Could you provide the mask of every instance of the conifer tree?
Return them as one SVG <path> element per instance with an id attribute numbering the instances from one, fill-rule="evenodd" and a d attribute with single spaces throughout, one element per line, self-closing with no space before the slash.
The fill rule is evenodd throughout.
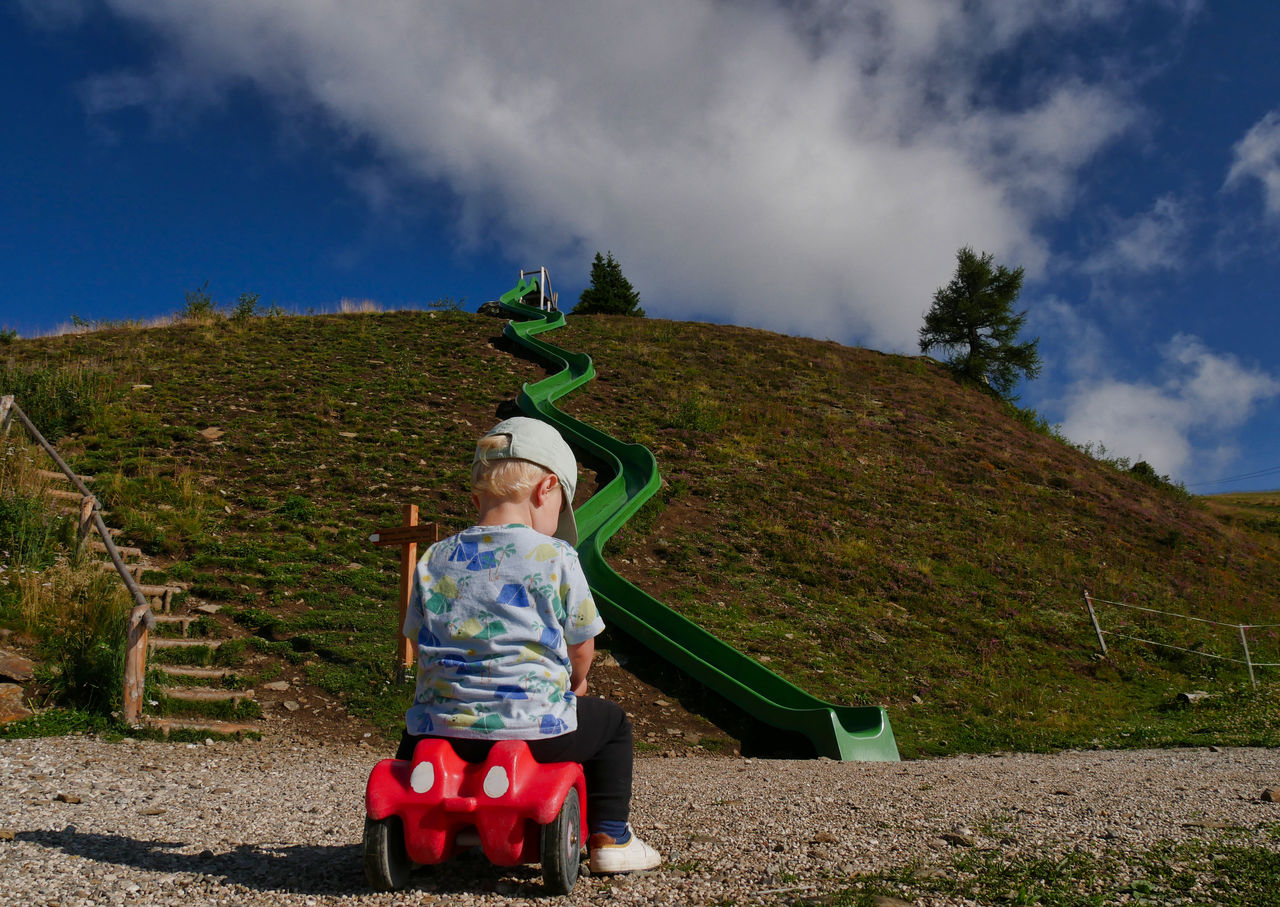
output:
<path id="1" fill-rule="evenodd" d="M 639 305 L 639 295 L 630 282 L 623 274 L 620 266 L 610 251 L 606 258 L 597 251 L 591 269 L 590 286 L 582 292 L 579 302 L 572 310 L 572 314 L 607 314 L 643 317 L 645 312 Z"/>
<path id="2" fill-rule="evenodd" d="M 1021 267 L 1011 270 L 1002 265 L 995 266 L 990 253 L 976 254 L 966 246 L 957 252 L 957 267 L 953 279 L 935 292 L 932 305 L 919 332 L 919 344 L 922 354 L 940 346 L 950 357 L 946 363 L 957 376 L 987 387 L 1000 399 L 1013 400 L 1011 394 L 1020 373 L 1028 379 L 1037 377 L 1041 369 L 1037 339 L 1017 343 L 1017 337 L 1025 322 L 1026 311 L 1014 313 L 1013 306 L 1021 290 L 1024 271 Z"/>

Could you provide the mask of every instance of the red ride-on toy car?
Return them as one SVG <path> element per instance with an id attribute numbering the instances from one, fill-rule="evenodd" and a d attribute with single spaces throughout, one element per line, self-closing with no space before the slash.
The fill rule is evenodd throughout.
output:
<path id="1" fill-rule="evenodd" d="M 430 739 L 417 742 L 412 761 L 385 759 L 372 770 L 366 788 L 366 817 L 363 844 L 365 874 L 371 886 L 381 891 L 405 887 L 415 864 L 437 864 L 451 858 L 459 849 L 479 844 L 489 861 L 502 866 L 541 862 L 544 883 L 553 894 L 568 894 L 577 880 L 582 845 L 586 838 L 585 783 L 580 763 L 537 763 L 524 741 L 497 741 L 484 763 L 472 764 L 461 759 L 446 740 Z"/>

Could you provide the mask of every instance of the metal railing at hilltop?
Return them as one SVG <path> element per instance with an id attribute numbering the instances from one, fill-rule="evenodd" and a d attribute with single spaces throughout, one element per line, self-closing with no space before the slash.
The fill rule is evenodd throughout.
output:
<path id="1" fill-rule="evenodd" d="M 1280 667 L 1280 662 L 1263 662 L 1255 661 L 1249 644 L 1248 631 L 1280 629 L 1280 624 L 1251 624 L 1233 623 L 1198 617 L 1122 602 L 1096 598 L 1086 591 L 1084 595 L 1086 605 L 1103 656 L 1109 655 L 1105 636 L 1126 639 L 1148 645 L 1182 652 L 1201 657 L 1246 665 L 1252 687 L 1257 687 L 1255 667 Z M 1162 616 L 1236 631 L 1243 654 L 1242 658 L 1210 652 L 1103 628 L 1097 614 L 1096 604 L 1103 604 L 1143 613 Z"/>
<path id="2" fill-rule="evenodd" d="M 123 557 L 101 515 L 101 505 L 82 480 L 66 463 L 52 444 L 46 439 L 11 395 L 0 398 L 0 430 L 8 437 L 15 415 L 27 431 L 81 494 L 80 525 L 78 540 L 81 545 L 86 544 L 90 532 L 96 530 L 116 570 L 136 603 L 130 614 L 124 678 L 123 717 L 125 723 L 131 726 L 140 723 L 146 669 L 147 635 L 156 622 L 148 599 L 124 562 Z"/>

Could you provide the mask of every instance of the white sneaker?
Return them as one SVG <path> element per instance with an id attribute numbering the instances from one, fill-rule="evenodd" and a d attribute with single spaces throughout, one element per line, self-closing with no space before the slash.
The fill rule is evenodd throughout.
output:
<path id="1" fill-rule="evenodd" d="M 604 833 L 595 833 L 588 838 L 589 860 L 589 867 L 592 873 L 603 874 L 624 873 L 652 869 L 661 864 L 663 858 L 656 850 L 641 840 L 633 832 L 626 844 L 618 845 L 615 839 Z"/>

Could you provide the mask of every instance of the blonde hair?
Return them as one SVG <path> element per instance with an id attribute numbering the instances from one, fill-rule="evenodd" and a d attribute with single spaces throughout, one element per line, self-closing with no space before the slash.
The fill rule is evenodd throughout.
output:
<path id="1" fill-rule="evenodd" d="M 490 459 L 490 455 L 505 451 L 510 443 L 506 435 L 498 434 L 482 437 L 477 444 L 476 459 L 472 467 L 471 481 L 473 494 L 490 496 L 503 499 L 524 497 L 530 494 L 537 483 L 552 471 L 530 461 L 503 457 Z"/>

